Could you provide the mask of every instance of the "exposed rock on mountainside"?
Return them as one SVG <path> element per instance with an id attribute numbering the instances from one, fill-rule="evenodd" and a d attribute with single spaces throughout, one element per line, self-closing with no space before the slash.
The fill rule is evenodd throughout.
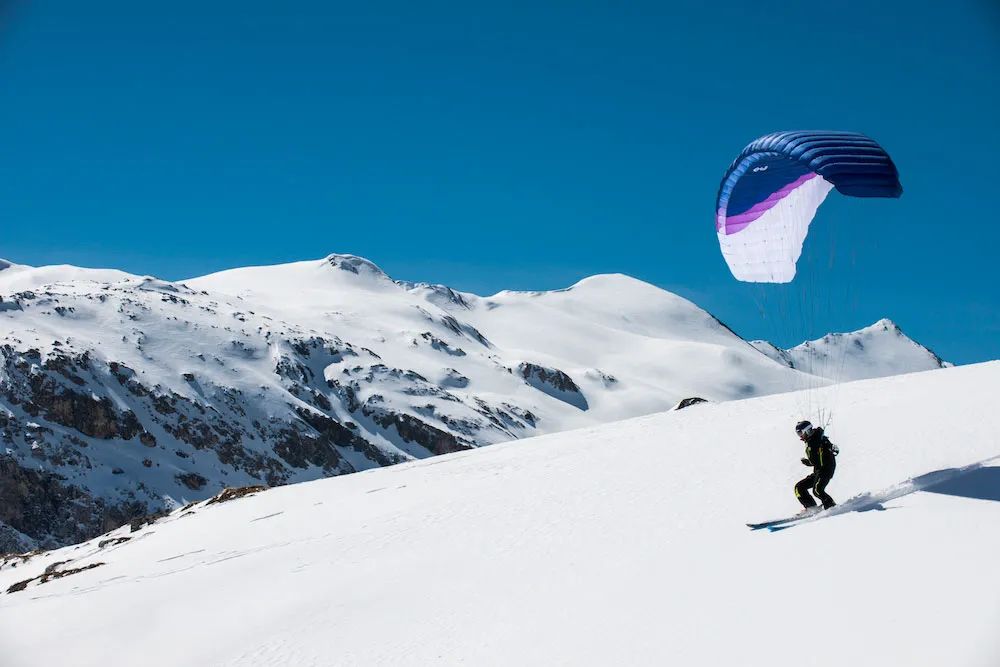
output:
<path id="1" fill-rule="evenodd" d="M 708 403 L 705 399 L 698 397 L 688 397 L 680 401 L 674 406 L 673 410 L 681 410 L 691 406 L 703 403 Z"/>
<path id="2" fill-rule="evenodd" d="M 582 410 L 586 410 L 588 406 L 586 400 L 577 384 L 564 372 L 558 369 L 548 368 L 523 361 L 517 368 L 518 372 L 529 384 L 553 397 L 563 401 Z"/>

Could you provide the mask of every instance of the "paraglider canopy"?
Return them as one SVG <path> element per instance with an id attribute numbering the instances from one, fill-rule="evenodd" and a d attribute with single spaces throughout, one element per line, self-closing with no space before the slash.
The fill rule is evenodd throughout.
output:
<path id="1" fill-rule="evenodd" d="M 796 131 L 768 134 L 750 143 L 729 167 L 720 185 L 716 205 L 716 228 L 722 252 L 734 276 L 740 281 L 782 283 L 791 282 L 811 222 L 818 208 L 832 189 L 851 197 L 900 197 L 902 192 L 897 169 L 886 151 L 869 137 L 858 133 L 830 131 Z"/>

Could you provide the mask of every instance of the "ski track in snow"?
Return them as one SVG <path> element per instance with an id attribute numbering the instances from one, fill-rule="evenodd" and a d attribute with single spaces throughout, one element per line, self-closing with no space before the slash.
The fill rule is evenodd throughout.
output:
<path id="1" fill-rule="evenodd" d="M 931 490 L 943 484 L 1000 462 L 1000 455 L 958 468 L 936 471 L 910 479 L 877 492 L 866 492 L 850 498 L 832 508 L 798 518 L 793 515 L 786 518 L 755 524 L 747 524 L 753 530 L 764 529 L 775 532 L 804 524 L 853 512 L 885 511 L 884 504 L 918 491 Z"/>

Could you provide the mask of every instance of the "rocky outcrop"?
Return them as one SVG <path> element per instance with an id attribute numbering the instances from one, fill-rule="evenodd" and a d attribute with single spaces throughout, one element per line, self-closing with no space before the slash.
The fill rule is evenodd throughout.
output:
<path id="1" fill-rule="evenodd" d="M 521 362 L 517 368 L 517 372 L 530 385 L 554 398 L 570 404 L 582 410 L 587 410 L 589 406 L 587 401 L 579 387 L 568 374 L 558 369 L 545 367 L 540 365 L 528 362 Z"/>
<path id="2" fill-rule="evenodd" d="M 39 585 L 46 583 L 51 580 L 65 577 L 102 566 L 103 562 L 90 563 L 81 567 L 62 569 L 59 567 L 66 564 L 63 562 L 53 564 L 46 568 L 43 574 L 18 582 L 8 587 L 7 592 L 9 594 L 18 592 L 24 590 L 30 585 L 35 582 Z"/>
<path id="3" fill-rule="evenodd" d="M 366 405 L 362 412 L 376 424 L 387 431 L 392 430 L 405 444 L 417 444 L 433 455 L 437 455 L 470 449 L 472 445 L 460 442 L 458 438 L 450 432 L 434 427 L 418 418 L 411 415 L 380 407 L 376 405 Z"/>
<path id="4" fill-rule="evenodd" d="M 675 411 L 684 409 L 688 407 L 702 403 L 707 403 L 706 399 L 698 397 L 689 397 L 684 399 L 683 399 L 676 404 L 673 409 Z"/>
<path id="5" fill-rule="evenodd" d="M 32 417 L 41 417 L 50 422 L 71 428 L 86 436 L 102 439 L 120 438 L 128 440 L 143 431 L 133 412 L 116 410 L 109 398 L 85 394 L 72 386 L 81 386 L 87 383 L 81 376 L 92 371 L 90 356 L 85 353 L 76 357 L 57 351 L 43 359 L 37 350 L 32 349 L 20 354 L 7 345 L 1 350 L 6 382 L 0 385 L 0 395 L 15 404 L 23 402 L 23 410 Z"/>
<path id="6" fill-rule="evenodd" d="M 267 487 L 260 485 L 253 485 L 249 486 L 227 488 L 207 501 L 206 505 L 222 503 L 228 502 L 264 491 Z"/>
<path id="7" fill-rule="evenodd" d="M 0 525 L 7 525 L 8 531 L 0 530 L 0 553 L 22 551 L 27 547 L 51 548 L 85 540 L 129 522 L 134 517 L 145 515 L 148 511 L 146 503 L 134 500 L 115 503 L 95 496 L 86 489 L 70 484 L 56 473 L 42 471 L 21 467 L 10 455 L 0 456 Z"/>

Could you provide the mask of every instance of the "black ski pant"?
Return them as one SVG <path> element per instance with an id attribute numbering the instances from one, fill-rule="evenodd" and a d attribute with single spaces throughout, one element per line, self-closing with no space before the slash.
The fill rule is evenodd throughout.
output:
<path id="1" fill-rule="evenodd" d="M 825 509 L 832 507 L 836 504 L 831 496 L 825 490 L 827 485 L 833 477 L 833 471 L 815 471 L 801 480 L 795 486 L 795 495 L 804 508 L 808 508 L 816 506 L 816 501 L 810 493 L 810 488 L 813 493 L 822 503 Z"/>

